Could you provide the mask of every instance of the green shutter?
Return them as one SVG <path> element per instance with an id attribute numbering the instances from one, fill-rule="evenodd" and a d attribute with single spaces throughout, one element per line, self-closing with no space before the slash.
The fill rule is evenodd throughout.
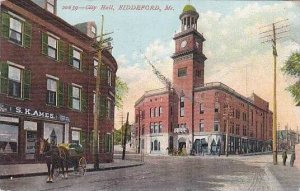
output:
<path id="1" fill-rule="evenodd" d="M 58 40 L 58 61 L 63 61 L 64 57 L 64 50 L 65 44 L 62 40 Z"/>
<path id="2" fill-rule="evenodd" d="M 100 112 L 99 116 L 103 118 L 105 118 L 107 115 L 107 98 L 104 96 L 100 96 Z"/>
<path id="3" fill-rule="evenodd" d="M 73 49 L 74 49 L 70 44 L 69 47 L 69 64 L 72 65 L 73 65 Z"/>
<path id="4" fill-rule="evenodd" d="M 8 64 L 5 62 L 0 62 L 0 93 L 7 94 L 8 94 Z"/>
<path id="5" fill-rule="evenodd" d="M 42 54 L 47 55 L 48 55 L 48 35 L 46 33 L 42 33 Z"/>
<path id="6" fill-rule="evenodd" d="M 87 149 L 86 148 L 87 139 L 86 132 L 82 131 L 80 133 L 80 143 L 83 147 L 83 150 Z"/>
<path id="7" fill-rule="evenodd" d="M 100 64 L 100 73 L 101 81 L 103 81 L 103 83 L 107 84 L 107 78 L 108 80 L 107 75 L 108 75 L 107 72 L 107 66 L 103 64 Z"/>
<path id="8" fill-rule="evenodd" d="M 2 12 L 1 15 L 1 36 L 5 38 L 9 38 L 10 21 L 10 15 L 7 13 Z"/>
<path id="9" fill-rule="evenodd" d="M 82 89 L 81 90 L 81 111 L 86 111 L 87 109 L 87 101 L 86 96 Z"/>
<path id="10" fill-rule="evenodd" d="M 72 99 L 72 94 L 73 96 L 72 89 L 72 85 L 68 84 L 68 106 L 69 108 L 73 108 L 73 105 L 72 102 L 73 104 Z"/>
<path id="11" fill-rule="evenodd" d="M 23 73 L 23 82 L 22 80 L 23 84 L 23 97 L 24 99 L 28 99 L 30 98 L 31 82 L 31 71 L 29 70 L 24 70 Z"/>
<path id="12" fill-rule="evenodd" d="M 58 102 L 58 106 L 60 107 L 63 107 L 64 105 L 64 83 L 62 81 L 58 81 L 58 100 L 57 98 Z"/>
<path id="13" fill-rule="evenodd" d="M 29 48 L 31 47 L 32 29 L 32 25 L 30 23 L 26 22 L 24 22 L 24 47 Z"/>
<path id="14" fill-rule="evenodd" d="M 80 55 L 80 70 L 83 71 L 84 70 L 83 66 L 84 67 L 83 63 L 83 59 L 84 55 L 83 54 L 85 53 L 81 52 Z"/>

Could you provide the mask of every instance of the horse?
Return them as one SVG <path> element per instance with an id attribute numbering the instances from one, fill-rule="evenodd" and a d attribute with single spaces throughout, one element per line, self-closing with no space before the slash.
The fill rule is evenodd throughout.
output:
<path id="1" fill-rule="evenodd" d="M 67 163 L 69 156 L 67 149 L 61 146 L 57 146 L 48 142 L 48 139 L 45 139 L 41 138 L 40 141 L 39 149 L 39 153 L 42 157 L 43 155 L 46 162 L 48 170 L 48 177 L 46 182 L 48 183 L 52 183 L 53 181 L 54 168 L 61 168 L 63 173 L 63 176 L 66 180 L 68 176 L 68 165 Z M 66 168 L 66 172 L 65 173 L 64 168 Z"/>

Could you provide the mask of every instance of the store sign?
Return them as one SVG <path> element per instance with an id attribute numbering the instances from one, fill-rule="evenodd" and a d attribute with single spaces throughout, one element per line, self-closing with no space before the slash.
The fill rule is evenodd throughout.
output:
<path id="1" fill-rule="evenodd" d="M 0 112 L 9 113 L 18 114 L 26 116 L 34 117 L 39 118 L 48 119 L 65 122 L 65 123 L 69 123 L 70 121 L 69 117 L 64 116 L 64 115 L 47 112 L 39 110 L 33 110 L 35 109 L 21 107 L 15 106 L 10 106 L 5 104 L 1 104 L 0 102 Z"/>

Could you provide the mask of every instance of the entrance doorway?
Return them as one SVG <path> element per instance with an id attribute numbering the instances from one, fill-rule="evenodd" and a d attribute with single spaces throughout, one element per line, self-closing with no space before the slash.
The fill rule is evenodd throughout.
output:
<path id="1" fill-rule="evenodd" d="M 186 139 L 182 137 L 178 140 L 178 151 L 181 152 L 182 152 L 183 148 L 186 148 Z"/>
<path id="2" fill-rule="evenodd" d="M 26 142 L 25 155 L 26 153 L 25 158 L 28 159 L 34 159 L 35 157 L 36 147 L 35 149 L 37 138 L 37 132 L 35 131 L 26 131 Z"/>

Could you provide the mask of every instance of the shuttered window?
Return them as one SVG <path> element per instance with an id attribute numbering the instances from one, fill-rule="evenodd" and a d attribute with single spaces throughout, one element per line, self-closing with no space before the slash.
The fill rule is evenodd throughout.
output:
<path id="1" fill-rule="evenodd" d="M 0 92 L 1 94 L 5 94 L 9 96 L 19 98 L 28 99 L 30 98 L 31 80 L 31 74 L 30 70 L 26 70 L 22 68 L 20 68 L 14 65 L 9 65 L 8 63 L 4 62 L 0 62 Z"/>
<path id="2" fill-rule="evenodd" d="M 2 37 L 6 38 L 13 42 L 22 46 L 28 48 L 31 46 L 32 32 L 32 25 L 24 19 L 17 18 L 17 16 L 13 16 L 8 13 L 4 12 L 0 13 L 1 19 L 1 27 L 0 25 L 1 30 L 0 32 Z"/>
<path id="3" fill-rule="evenodd" d="M 75 68 L 79 70 L 82 70 L 82 51 L 79 50 L 71 46 L 69 46 L 69 64 Z"/>
<path id="4" fill-rule="evenodd" d="M 59 61 L 63 61 L 64 57 L 64 51 L 65 43 L 61 40 L 60 40 L 53 36 L 49 35 L 46 33 L 42 33 L 42 54 L 46 55 L 54 59 Z"/>
<path id="5" fill-rule="evenodd" d="M 86 111 L 87 107 L 86 95 L 85 94 L 80 87 L 72 85 L 68 85 L 68 106 L 69 108 L 81 111 Z"/>

